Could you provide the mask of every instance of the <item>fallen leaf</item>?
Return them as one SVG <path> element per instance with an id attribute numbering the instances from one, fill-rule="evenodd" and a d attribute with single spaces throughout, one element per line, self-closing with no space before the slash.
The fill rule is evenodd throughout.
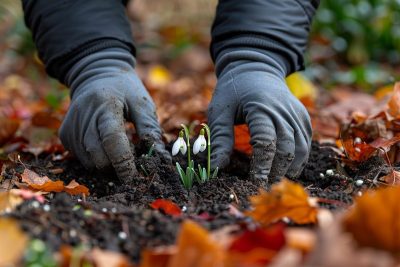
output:
<path id="1" fill-rule="evenodd" d="M 176 254 L 172 256 L 167 267 L 219 267 L 223 266 L 224 258 L 224 250 L 216 241 L 212 239 L 207 231 L 194 222 L 190 221 L 185 221 L 182 225 L 177 241 L 177 250 Z"/>
<path id="2" fill-rule="evenodd" d="M 282 182 L 272 185 L 270 192 L 261 189 L 258 195 L 250 197 L 250 200 L 254 209 L 246 213 L 255 220 L 265 226 L 266 226 L 285 217 L 288 217 L 296 223 L 300 224 L 315 223 L 317 220 L 317 206 L 315 198 L 310 198 L 302 186 L 283 178 Z"/>
<path id="3" fill-rule="evenodd" d="M 0 145 L 2 145 L 4 144 L 12 138 L 18 129 L 20 124 L 19 121 L 10 119 L 4 117 L 0 117 Z"/>
<path id="4" fill-rule="evenodd" d="M 302 73 L 298 72 L 295 72 L 286 78 L 286 81 L 287 85 L 294 96 L 298 98 L 300 100 L 304 98 L 308 98 L 312 100 L 315 100 L 317 96 L 317 89 L 311 81 L 305 77 Z"/>
<path id="5" fill-rule="evenodd" d="M 228 255 L 226 261 L 226 266 L 264 266 L 269 263 L 274 256 L 285 246 L 284 224 L 280 223 L 275 225 L 270 226 L 264 229 L 260 228 L 253 230 L 247 230 L 236 238 L 231 244 L 228 249 Z"/>
<path id="6" fill-rule="evenodd" d="M 379 179 L 389 184 L 390 185 L 400 185 L 400 172 L 395 170 L 391 170 L 388 174 Z"/>
<path id="7" fill-rule="evenodd" d="M 385 152 L 389 151 L 392 146 L 400 141 L 400 135 L 397 135 L 390 139 L 380 138 L 379 138 L 368 144 L 371 146 L 377 149 L 381 149 L 385 151 Z"/>
<path id="8" fill-rule="evenodd" d="M 163 199 L 157 199 L 150 204 L 150 205 L 153 209 L 157 209 L 162 211 L 167 214 L 173 216 L 177 216 L 181 215 L 181 209 L 173 202 L 169 200 Z"/>
<path id="9" fill-rule="evenodd" d="M 249 155 L 252 153 L 252 148 L 250 144 L 250 137 L 249 130 L 247 126 L 248 125 L 237 125 L 234 127 L 235 141 L 234 148 L 239 151 Z"/>
<path id="10" fill-rule="evenodd" d="M 400 248 L 400 187 L 388 187 L 373 191 L 369 191 L 363 194 L 363 196 L 356 198 L 354 208 L 349 211 L 343 221 L 344 229 L 352 234 L 354 238 L 360 246 L 372 247 L 390 252 L 398 255 Z"/>
<path id="11" fill-rule="evenodd" d="M 88 258 L 90 258 L 92 263 L 97 267 L 129 267 L 133 266 L 127 258 L 122 254 L 115 252 L 102 250 L 98 248 L 93 248 L 89 254 Z"/>
<path id="12" fill-rule="evenodd" d="M 167 267 L 170 259 L 172 255 L 176 254 L 177 251 L 176 246 L 162 246 L 164 247 L 159 247 L 151 249 L 144 249 L 144 250 L 141 255 L 141 262 L 140 267 Z"/>
<path id="13" fill-rule="evenodd" d="M 83 185 L 78 184 L 75 180 L 72 180 L 66 187 L 62 181 L 53 181 L 46 176 L 40 176 L 35 172 L 25 168 L 24 172 L 21 175 L 22 182 L 26 183 L 32 189 L 48 192 L 60 192 L 64 191 L 72 195 L 82 194 L 89 195 L 89 189 Z"/>
<path id="14" fill-rule="evenodd" d="M 309 253 L 310 252 L 315 248 L 317 241 L 316 233 L 313 230 L 304 228 L 287 228 L 285 232 L 285 235 L 288 247 L 299 250 L 305 253 Z"/>
<path id="15" fill-rule="evenodd" d="M 1 192 L 0 195 L 0 214 L 1 214 L 5 212 L 10 212 L 13 210 L 22 203 L 23 203 L 23 198 L 20 196 L 13 194 L 9 192 Z"/>
<path id="16" fill-rule="evenodd" d="M 393 94 L 391 97 L 388 102 L 388 113 L 395 118 L 399 118 L 400 116 L 400 82 L 395 83 L 393 93 Z"/>
<path id="17" fill-rule="evenodd" d="M 72 180 L 69 184 L 64 187 L 64 191 L 72 195 L 76 195 L 80 194 L 89 195 L 89 190 L 86 186 L 82 185 L 81 185 L 74 180 Z"/>
<path id="18" fill-rule="evenodd" d="M 28 238 L 26 236 L 20 229 L 16 221 L 12 219 L 6 218 L 0 218 L 0 266 L 19 266 L 18 263 L 22 256 L 27 245 Z"/>
<path id="19" fill-rule="evenodd" d="M 51 129 L 58 130 L 61 125 L 61 120 L 57 116 L 55 112 L 49 111 L 40 111 L 36 113 L 35 113 L 33 117 L 32 118 L 32 125 L 40 127 L 50 128 Z"/>

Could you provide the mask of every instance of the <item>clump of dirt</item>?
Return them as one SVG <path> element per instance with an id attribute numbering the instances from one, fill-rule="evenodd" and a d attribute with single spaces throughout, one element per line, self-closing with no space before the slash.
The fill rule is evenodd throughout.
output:
<path id="1" fill-rule="evenodd" d="M 54 180 L 62 180 L 67 183 L 74 179 L 89 188 L 91 195 L 85 200 L 77 196 L 72 197 L 62 193 L 48 195 L 49 203 L 44 205 L 34 201 L 25 202 L 10 215 L 20 220 L 23 229 L 32 236 L 43 240 L 56 251 L 63 244 L 75 245 L 82 244 L 122 252 L 135 261 L 139 260 L 141 250 L 146 247 L 173 244 L 181 221 L 187 218 L 197 221 L 208 229 L 216 229 L 226 225 L 239 223 L 246 224 L 248 220 L 234 213 L 235 208 L 243 211 L 249 207 L 248 197 L 257 194 L 260 187 L 269 188 L 265 181 L 251 179 L 248 174 L 250 162 L 249 157 L 238 152 L 233 153 L 230 166 L 220 173 L 218 178 L 203 184 L 197 184 L 189 191 L 184 189 L 174 166 L 163 159 L 157 153 L 147 156 L 148 144 L 139 144 L 136 148 L 136 163 L 141 173 L 130 185 L 118 180 L 114 173 L 106 170 L 99 172 L 87 172 L 77 160 L 52 161 L 52 156 L 34 158 L 23 156 L 25 166 Z M 328 208 L 337 208 L 351 203 L 353 194 L 359 189 L 354 187 L 353 177 L 361 174 L 366 177 L 371 174 L 366 170 L 362 173 L 363 169 L 347 169 L 341 166 L 339 157 L 331 146 L 313 143 L 310 159 L 303 172 L 297 181 L 302 183 L 313 195 L 325 200 Z M 181 217 L 172 217 L 149 207 L 150 203 L 159 198 L 171 200 L 180 206 L 184 212 Z M 24 166 L 18 165 L 6 170 L 4 178 L 8 179 L 23 171 Z M 62 174 L 53 174 L 52 169 L 64 169 Z M 178 156 L 177 160 L 184 164 L 184 158 Z M 198 162 L 204 163 L 204 158 Z"/>

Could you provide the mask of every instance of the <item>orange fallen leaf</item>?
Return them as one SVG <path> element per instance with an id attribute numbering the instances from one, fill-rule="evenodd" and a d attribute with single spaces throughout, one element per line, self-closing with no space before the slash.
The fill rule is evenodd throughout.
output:
<path id="1" fill-rule="evenodd" d="M 376 148 L 375 148 L 370 145 L 366 143 L 357 143 L 352 139 L 347 139 L 345 140 L 341 140 L 344 149 L 348 158 L 354 161 L 362 162 L 368 159 L 376 150 Z"/>
<path id="2" fill-rule="evenodd" d="M 0 266 L 19 266 L 18 263 L 22 256 L 25 250 L 27 243 L 28 239 L 26 235 L 21 231 L 16 221 L 12 219 L 6 218 L 0 218 Z"/>
<path id="3" fill-rule="evenodd" d="M 395 118 L 399 118 L 400 116 L 400 82 L 395 83 L 393 93 L 393 94 L 389 100 L 387 106 L 388 104 L 388 113 Z"/>
<path id="4" fill-rule="evenodd" d="M 157 199 L 150 204 L 150 205 L 153 209 L 157 209 L 162 211 L 167 214 L 173 216 L 177 216 L 181 215 L 181 209 L 173 202 L 169 200 L 163 199 Z"/>
<path id="5" fill-rule="evenodd" d="M 372 247 L 378 249 L 384 250 L 399 255 L 400 249 L 400 187 L 388 187 L 366 192 L 363 196 L 356 198 L 354 208 L 348 212 L 343 221 L 343 225 L 345 230 L 351 233 L 354 238 L 360 246 Z"/>
<path id="6" fill-rule="evenodd" d="M 182 224 L 177 243 L 177 250 L 176 254 L 172 256 L 167 267 L 219 267 L 223 266 L 224 258 L 224 250 L 216 241 L 212 239 L 207 231 L 194 222 L 190 221 L 186 221 Z"/>
<path id="7" fill-rule="evenodd" d="M 141 255 L 141 262 L 140 267 L 167 267 L 170 259 L 172 255 L 176 254 L 176 247 L 174 246 L 170 246 L 166 247 L 159 247 L 151 249 L 144 249 L 144 250 Z"/>
<path id="8" fill-rule="evenodd" d="M 32 118 L 32 125 L 40 127 L 50 128 L 51 129 L 58 130 L 61 125 L 61 120 L 57 117 L 55 113 L 50 111 L 40 111 L 36 113 L 35 113 L 33 117 Z"/>
<path id="9" fill-rule="evenodd" d="M 288 217 L 296 223 L 300 224 L 315 223 L 317 220 L 317 206 L 315 198 L 310 198 L 302 186 L 283 178 L 282 182 L 272 185 L 270 193 L 261 188 L 259 194 L 250 198 L 254 210 L 248 212 L 247 214 L 263 225 L 266 226 L 285 217 Z"/>
<path id="10" fill-rule="evenodd" d="M 3 117 L 1 117 L 0 120 L 0 145 L 2 145 L 8 141 L 12 138 L 19 127 L 19 121 L 10 119 Z"/>
<path id="11" fill-rule="evenodd" d="M 234 127 L 235 139 L 235 141 L 234 148 L 239 151 L 245 153 L 249 155 L 252 153 L 252 147 L 250 144 L 250 134 L 247 125 L 238 125 Z"/>
<path id="12" fill-rule="evenodd" d="M 35 172 L 28 169 L 25 169 L 21 176 L 22 182 L 26 183 L 32 189 L 48 192 L 60 192 L 64 191 L 72 195 L 81 194 L 89 195 L 89 189 L 83 185 L 78 184 L 75 180 L 71 181 L 66 187 L 62 181 L 53 181 L 46 176 L 40 176 Z"/>

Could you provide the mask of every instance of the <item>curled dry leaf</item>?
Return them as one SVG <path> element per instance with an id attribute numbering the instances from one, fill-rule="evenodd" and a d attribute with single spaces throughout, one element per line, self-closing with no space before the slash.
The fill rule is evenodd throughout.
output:
<path id="1" fill-rule="evenodd" d="M 283 179 L 282 181 L 272 186 L 270 192 L 261 189 L 259 194 L 250 198 L 250 200 L 254 209 L 247 214 L 253 218 L 253 219 L 265 226 L 266 226 L 285 217 L 288 217 L 296 223 L 300 224 L 315 223 L 317 220 L 317 212 L 318 212 L 316 200 L 314 198 L 310 198 L 302 186 L 286 179 Z"/>
<path id="2" fill-rule="evenodd" d="M 28 239 L 24 233 L 20 230 L 19 226 L 16 221 L 8 218 L 0 218 L 0 266 L 20 266 L 17 265 L 23 254 L 27 244 Z"/>
<path id="3" fill-rule="evenodd" d="M 162 211 L 167 214 L 173 216 L 177 216 L 181 215 L 181 209 L 173 202 L 169 200 L 163 199 L 158 199 L 154 201 L 149 205 L 154 209 L 157 209 Z"/>
<path id="4" fill-rule="evenodd" d="M 26 183 L 31 189 L 48 192 L 60 192 L 64 191 L 72 195 L 82 194 L 89 195 L 89 189 L 83 185 L 78 184 L 75 180 L 72 180 L 66 187 L 62 181 L 53 181 L 46 176 L 40 176 L 35 172 L 28 169 L 25 169 L 21 176 L 22 182 Z"/>
<path id="5" fill-rule="evenodd" d="M 344 229 L 351 233 L 356 241 L 361 246 L 371 247 L 387 251 L 397 255 L 399 255 L 400 249 L 400 187 L 388 187 L 372 191 L 368 191 L 362 196 L 356 199 L 355 204 L 353 209 L 349 211 L 343 222 Z"/>

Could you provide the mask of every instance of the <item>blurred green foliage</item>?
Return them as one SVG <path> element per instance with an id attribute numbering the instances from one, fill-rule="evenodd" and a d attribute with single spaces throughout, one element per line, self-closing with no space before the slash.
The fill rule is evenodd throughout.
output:
<path id="1" fill-rule="evenodd" d="M 314 21 L 312 32 L 313 38 L 321 38 L 327 42 L 327 45 L 331 46 L 337 54 L 342 55 L 348 63 L 356 65 L 365 63 L 371 60 L 393 64 L 400 64 L 400 0 L 322 0 Z"/>

